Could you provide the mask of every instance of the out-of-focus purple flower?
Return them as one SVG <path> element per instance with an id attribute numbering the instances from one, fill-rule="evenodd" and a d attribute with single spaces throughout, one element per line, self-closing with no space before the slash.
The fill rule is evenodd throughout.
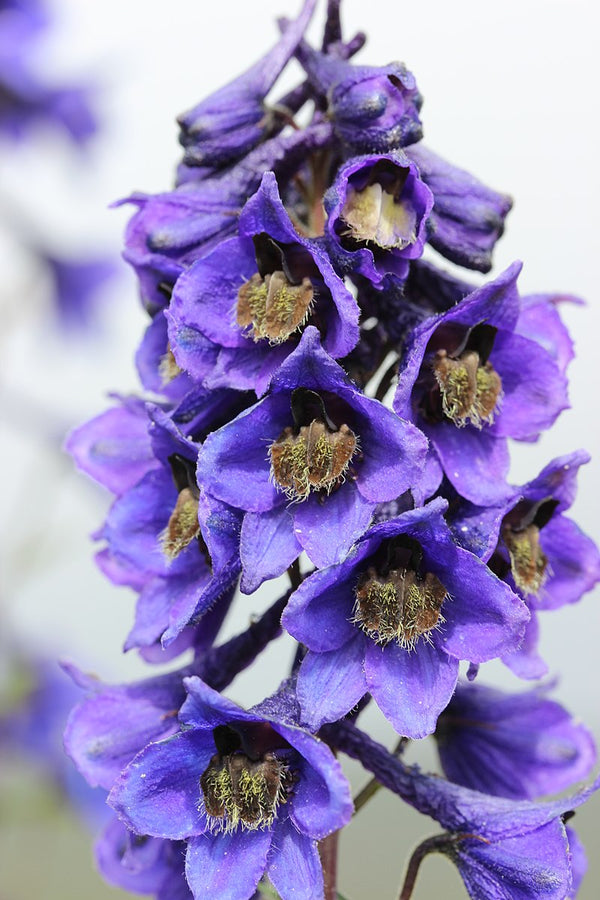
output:
<path id="1" fill-rule="evenodd" d="M 305 42 L 301 42 L 297 55 L 315 91 L 324 97 L 328 115 L 340 140 L 357 152 L 384 152 L 418 142 L 423 135 L 419 113 L 421 98 L 413 75 L 400 63 L 393 63 L 383 67 L 357 66 L 345 61 L 337 60 L 313 50 Z"/>
<path id="2" fill-rule="evenodd" d="M 329 747 L 291 722 L 289 701 L 282 704 L 273 699 L 247 712 L 207 687 L 196 677 L 184 680 L 189 695 L 179 715 L 185 730 L 172 738 L 147 746 L 121 774 L 108 800 L 127 827 L 141 835 L 187 841 L 186 876 L 194 898 L 218 896 L 224 900 L 249 900 L 265 871 L 283 900 L 323 896 L 323 880 L 316 842 L 348 822 L 352 809 L 348 785 Z"/>
<path id="3" fill-rule="evenodd" d="M 450 700 L 457 680 L 459 658 L 480 662 L 500 655 L 519 644 L 528 615 L 525 605 L 474 556 L 457 548 L 443 518 L 446 502 L 437 499 L 424 508 L 413 510 L 371 528 L 341 563 L 310 575 L 292 595 L 281 620 L 286 630 L 310 649 L 299 670 L 297 692 L 305 720 L 314 729 L 344 716 L 368 691 L 399 734 L 420 738 L 434 731 L 438 715 Z"/>
<path id="4" fill-rule="evenodd" d="M 11 676 L 18 681 L 24 681 L 27 688 L 18 701 L 0 714 L 0 749 L 1 753 L 15 754 L 33 763 L 66 797 L 72 807 L 91 827 L 96 828 L 106 821 L 105 795 L 89 786 L 68 761 L 64 754 L 62 736 L 68 714 L 78 697 L 78 692 L 70 679 L 60 670 L 57 662 L 46 659 L 18 658 L 14 660 Z"/>
<path id="5" fill-rule="evenodd" d="M 421 177 L 434 194 L 434 206 L 430 219 L 431 232 L 428 239 L 432 246 L 450 260 L 462 266 L 484 272 L 491 270 L 493 248 L 503 232 L 505 219 L 512 206 L 512 199 L 489 188 L 469 173 L 449 163 L 419 143 L 407 150 L 407 155 L 417 166 Z"/>
<path id="6" fill-rule="evenodd" d="M 220 168 L 235 161 L 243 156 L 273 131 L 281 128 L 282 118 L 276 110 L 270 111 L 265 104 L 266 95 L 293 54 L 310 20 L 317 0 L 304 0 L 299 17 L 285 27 L 283 36 L 273 48 L 247 71 L 182 115 L 178 119 L 181 130 L 180 141 L 185 149 L 184 162 L 188 165 Z"/>
<path id="7" fill-rule="evenodd" d="M 479 288 L 446 313 L 427 319 L 412 332 L 401 365 L 394 406 L 397 413 L 415 423 L 429 438 L 431 448 L 424 482 L 433 494 L 444 473 L 460 495 L 481 506 L 500 504 L 513 494 L 506 482 L 509 460 L 506 437 L 534 441 L 568 405 L 566 378 L 554 359 L 540 344 L 516 332 L 521 309 L 516 283 L 521 266 L 514 264 L 495 280 Z"/>
<path id="8" fill-rule="evenodd" d="M 95 314 L 99 295 L 107 282 L 116 274 L 117 268 L 114 261 L 104 258 L 66 258 L 44 253 L 40 256 L 50 275 L 52 287 L 52 299 L 61 324 L 65 327 L 82 329 L 90 326 Z"/>
<path id="9" fill-rule="evenodd" d="M 192 900 L 193 896 L 187 884 L 184 873 L 185 857 L 185 843 L 141 836 L 133 834 L 115 817 L 111 821 L 97 841 L 95 847 L 96 862 L 102 875 L 110 884 L 128 891 L 141 894 L 151 894 L 158 900 Z"/>
<path id="10" fill-rule="evenodd" d="M 324 199 L 328 219 L 326 225 L 328 248 L 337 269 L 349 273 L 356 272 L 380 287 L 385 275 L 392 273 L 403 280 L 408 273 L 410 260 L 420 257 L 425 243 L 427 221 L 433 205 L 433 196 L 427 186 L 420 180 L 417 168 L 401 150 L 391 153 L 365 156 L 352 158 L 342 165 Z"/>
<path id="11" fill-rule="evenodd" d="M 539 687 L 520 694 L 509 694 L 478 684 L 459 684 L 451 702 L 439 717 L 436 732 L 440 757 L 445 774 L 454 782 L 485 793 L 517 799 L 532 798 L 561 791 L 588 776 L 595 765 L 596 753 L 592 736 L 582 725 L 576 722 L 562 706 L 546 697 L 550 687 Z"/>
<path id="12" fill-rule="evenodd" d="M 320 346 L 318 331 L 312 325 L 306 328 L 298 346 L 273 377 L 269 392 L 261 401 L 206 438 L 198 462 L 198 484 L 211 495 L 246 512 L 242 526 L 240 550 L 243 568 L 242 591 L 251 592 L 263 581 L 283 573 L 304 549 L 316 566 L 328 565 L 340 561 L 368 526 L 376 503 L 395 498 L 417 481 L 426 443 L 419 431 L 402 420 L 378 402 L 363 395 Z"/>
<path id="13" fill-rule="evenodd" d="M 264 392 L 273 373 L 297 345 L 300 330 L 307 323 L 315 324 L 320 329 L 324 349 L 334 358 L 345 357 L 357 343 L 359 308 L 319 245 L 298 235 L 282 204 L 274 175 L 266 172 L 257 193 L 246 204 L 239 219 L 239 235 L 223 242 L 214 250 L 193 264 L 177 281 L 167 316 L 169 323 L 169 343 L 177 363 L 195 379 L 211 387 L 230 387 L 255 390 L 259 395 Z M 215 361 L 214 345 L 220 348 Z"/>
<path id="14" fill-rule="evenodd" d="M 96 132 L 97 124 L 91 103 L 92 90 L 84 86 L 59 86 L 48 83 L 37 73 L 33 60 L 36 50 L 36 42 L 48 22 L 46 11 L 37 3 L 12 3 L 0 9 L 0 134 L 14 140 L 20 139 L 35 126 L 43 125 L 64 130 L 75 143 L 83 144 Z"/>

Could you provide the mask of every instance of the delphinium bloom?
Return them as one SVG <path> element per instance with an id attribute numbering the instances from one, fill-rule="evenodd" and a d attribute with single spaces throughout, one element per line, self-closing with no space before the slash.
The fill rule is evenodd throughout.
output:
<path id="1" fill-rule="evenodd" d="M 186 655 L 177 669 L 130 685 L 104 686 L 70 670 L 88 694 L 70 717 L 65 747 L 88 780 L 106 790 L 115 816 L 96 845 L 99 865 L 109 882 L 166 900 L 249 900 L 273 889 L 285 900 L 336 898 L 335 834 L 352 816 L 349 788 L 335 755 L 339 751 L 358 759 L 377 781 L 441 824 L 445 832 L 421 846 L 410 863 L 402 900 L 410 898 L 419 861 L 430 849 L 444 852 L 456 863 L 471 897 L 560 900 L 572 896 L 586 865 L 579 843 L 561 819 L 597 786 L 559 802 L 536 804 L 531 799 L 565 789 L 589 775 L 596 758 L 591 736 L 539 687 L 518 695 L 457 681 L 462 661 L 471 681 L 488 660 L 499 658 L 525 678 L 541 675 L 535 648 L 538 610 L 575 602 L 599 579 L 598 551 L 566 516 L 581 455 L 560 458 L 521 488 L 509 482 L 509 438 L 534 442 L 567 405 L 566 370 L 573 348 L 558 311 L 564 295 L 519 296 L 517 263 L 479 286 L 424 259 L 428 244 L 463 268 L 487 273 L 512 200 L 422 146 L 421 98 L 415 78 L 402 63 L 371 67 L 353 62 L 365 36 L 343 40 L 338 0 L 330 0 L 321 47 L 309 46 L 305 28 L 317 4 L 305 1 L 296 20 L 280 19 L 280 40 L 257 64 L 179 117 L 183 153 L 173 190 L 127 198 L 138 207 L 127 228 L 125 256 L 138 276 L 141 298 L 151 320 L 136 357 L 145 397 L 129 397 L 73 433 L 68 444 L 79 466 L 117 496 L 98 537 L 106 542 L 98 560 L 109 577 L 140 592 L 135 622 L 125 645 L 155 663 Z M 245 711 L 222 693 L 284 628 L 297 643 L 291 669 L 263 687 L 267 699 Z M 219 643 L 219 629 L 234 600 L 247 618 L 259 586 L 288 572 L 290 588 L 234 639 Z M 447 780 L 408 768 L 398 757 L 407 741 L 435 734 Z M 357 728 L 355 719 L 373 699 L 400 737 L 392 755 Z M 302 81 L 271 102 L 277 79 L 294 56 L 303 70 Z"/>

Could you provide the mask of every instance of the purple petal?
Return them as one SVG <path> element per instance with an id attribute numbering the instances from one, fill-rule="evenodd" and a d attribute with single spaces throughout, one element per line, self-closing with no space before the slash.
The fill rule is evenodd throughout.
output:
<path id="1" fill-rule="evenodd" d="M 250 900 L 266 867 L 268 855 L 273 837 L 273 830 L 246 830 L 240 828 L 230 833 L 206 834 L 193 838 L 189 841 L 186 859 L 186 878 L 195 898 L 219 898 L 219 900 Z"/>
<path id="2" fill-rule="evenodd" d="M 72 455 L 78 467 L 115 494 L 120 495 L 136 484 L 149 469 L 156 465 L 152 452 L 148 432 L 148 419 L 144 404 L 125 398 L 123 405 L 110 409 L 71 432 L 65 444 L 66 451 Z"/>
<path id="3" fill-rule="evenodd" d="M 294 534 L 313 563 L 319 567 L 328 566 L 343 560 L 350 548 L 367 529 L 371 520 L 375 503 L 365 500 L 353 482 L 348 481 L 321 502 L 321 498 L 314 494 L 294 507 Z"/>
<path id="4" fill-rule="evenodd" d="M 236 308 L 239 288 L 256 272 L 256 262 L 251 243 L 236 237 L 222 242 L 211 252 L 197 261 L 179 277 L 176 283 L 169 310 L 169 330 L 174 351 L 177 344 L 177 333 L 181 328 L 196 331 L 216 344 L 225 347 L 244 347 L 248 342 L 236 320 Z"/>
<path id="5" fill-rule="evenodd" d="M 177 713 L 185 698 L 180 672 L 128 685 L 96 685 L 93 694 L 75 707 L 70 714 L 64 736 L 65 749 L 89 783 L 110 790 L 118 775 L 140 750 L 150 742 L 165 738 L 178 730 Z"/>
<path id="6" fill-rule="evenodd" d="M 463 428 L 458 428 L 450 423 L 443 422 L 430 427 L 423 425 L 423 429 L 437 452 L 447 477 L 459 494 L 476 505 L 485 506 L 500 505 L 514 494 L 514 489 L 508 486 L 506 479 L 509 468 L 509 455 L 506 439 L 497 437 L 484 430 L 480 431 L 469 425 Z"/>
<path id="7" fill-rule="evenodd" d="M 539 679 L 548 673 L 548 666 L 538 652 L 539 628 L 538 616 L 534 610 L 530 610 L 530 619 L 526 626 L 523 638 L 518 648 L 502 657 L 503 662 L 517 677 L 528 680 Z"/>
<path id="8" fill-rule="evenodd" d="M 201 796 L 200 779 L 216 749 L 212 733 L 189 731 L 174 736 L 164 741 L 151 744 L 141 751 L 120 775 L 109 795 L 108 802 L 129 828 L 139 834 L 168 838 L 176 840 L 203 833 L 207 826 L 206 818 L 198 809 Z"/>
<path id="9" fill-rule="evenodd" d="M 242 525 L 240 547 L 240 556 L 243 570 L 241 588 L 244 593 L 251 594 L 265 581 L 283 574 L 289 566 L 300 554 L 302 549 L 294 533 L 294 523 L 289 508 L 278 506 L 274 509 L 259 513 L 246 513 Z"/>
<path id="10" fill-rule="evenodd" d="M 290 818 L 299 831 L 313 838 L 320 839 L 341 828 L 350 820 L 353 809 L 349 785 L 340 764 L 327 744 L 319 740 L 304 730 L 277 724 L 277 730 L 304 758 L 297 784 L 290 802 Z"/>
<path id="11" fill-rule="evenodd" d="M 354 568 L 350 568 L 350 577 L 345 579 L 340 567 L 336 566 L 316 573 L 303 581 L 299 588 L 292 594 L 282 616 L 282 625 L 298 641 L 305 644 L 312 650 L 319 652 L 334 650 L 340 647 L 355 635 L 357 629 L 351 622 L 354 600 L 354 582 L 356 577 Z"/>
<path id="12" fill-rule="evenodd" d="M 540 532 L 540 544 L 549 561 L 549 576 L 535 600 L 535 606 L 539 609 L 556 609 L 563 605 L 576 602 L 600 580 L 600 555 L 594 542 L 584 534 L 572 520 L 565 516 L 555 515 L 551 520 Z"/>
<path id="13" fill-rule="evenodd" d="M 428 565 L 442 581 L 450 596 L 444 603 L 442 612 L 446 619 L 440 633 L 440 643 L 446 652 L 460 659 L 468 659 L 473 662 L 482 662 L 501 655 L 519 646 L 529 615 L 528 607 L 510 588 L 507 584 L 499 579 L 475 556 L 451 544 L 439 545 L 435 548 L 435 564 L 433 550 Z"/>
<path id="14" fill-rule="evenodd" d="M 369 641 L 365 662 L 367 685 L 380 709 L 399 734 L 413 738 L 422 738 L 434 732 L 439 713 L 447 706 L 455 687 L 458 675 L 458 661 L 450 657 L 434 644 L 421 639 L 414 650 L 405 650 L 395 643 L 382 647 Z"/>
<path id="15" fill-rule="evenodd" d="M 571 876 L 567 850 L 568 846 L 564 827 L 558 819 L 526 835 L 509 838 L 488 845 L 484 841 L 466 840 L 457 845 L 456 862 L 471 898 L 484 897 L 488 900 L 543 900 L 563 900 L 568 895 L 571 883 Z"/>
<path id="16" fill-rule="evenodd" d="M 561 411 L 568 407 L 567 382 L 550 355 L 537 344 L 521 336 L 499 331 L 491 356 L 491 362 L 501 376 L 504 395 L 498 417 L 492 428 L 494 434 L 525 440 L 534 438 L 542 431 L 550 427 Z"/>
<path id="17" fill-rule="evenodd" d="M 303 661 L 298 674 L 297 695 L 301 706 L 303 719 L 311 731 L 316 732 L 324 722 L 333 722 L 341 718 L 353 708 L 368 691 L 364 668 L 366 639 L 362 634 L 356 633 L 350 641 L 335 650 L 319 653 L 309 651 Z"/>
<path id="18" fill-rule="evenodd" d="M 282 494 L 271 481 L 268 445 L 277 439 L 291 418 L 289 397 L 270 395 L 239 415 L 234 420 L 208 436 L 201 450 L 198 461 L 198 483 L 214 496 L 233 507 L 254 512 L 266 511 L 282 503 Z"/>
<path id="19" fill-rule="evenodd" d="M 268 862 L 267 874 L 282 900 L 320 900 L 323 896 L 323 873 L 316 842 L 305 835 L 298 832 L 290 820 L 286 820 L 277 828 Z"/>

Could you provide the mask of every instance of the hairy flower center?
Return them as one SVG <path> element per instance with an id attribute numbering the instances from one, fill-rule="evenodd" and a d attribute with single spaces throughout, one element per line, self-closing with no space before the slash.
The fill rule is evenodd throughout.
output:
<path id="1" fill-rule="evenodd" d="M 304 277 L 300 284 L 292 284 L 286 277 L 283 271 L 275 271 L 263 278 L 257 273 L 238 290 L 237 323 L 242 328 L 249 328 L 248 335 L 255 341 L 266 339 L 275 344 L 283 342 L 307 320 L 314 294 L 312 283 L 308 277 Z"/>
<path id="2" fill-rule="evenodd" d="M 405 248 L 416 241 L 417 218 L 416 212 L 411 203 L 404 202 L 395 195 L 389 192 L 377 181 L 360 190 L 349 187 L 345 204 L 341 216 L 348 227 L 347 234 L 357 241 L 375 243 L 378 247 L 388 250 Z"/>
<path id="3" fill-rule="evenodd" d="M 512 575 L 516 585 L 524 592 L 530 594 L 537 594 L 546 579 L 548 560 L 539 543 L 540 530 L 534 523 L 519 531 L 506 526 L 503 530 L 503 538 L 509 553 L 510 558 Z"/>
<path id="4" fill-rule="evenodd" d="M 287 427 L 269 449 L 272 479 L 291 499 L 304 500 L 312 490 L 324 489 L 328 492 L 343 479 L 349 464 L 358 446 L 357 437 L 345 423 L 336 431 L 330 430 L 324 422 L 314 419 L 309 425 L 300 427 L 298 434 L 292 427 Z"/>
<path id="5" fill-rule="evenodd" d="M 378 643 L 387 644 L 394 640 L 404 648 L 412 649 L 421 635 L 426 637 L 444 620 L 441 614 L 441 607 L 447 595 L 447 590 L 435 575 L 428 573 L 423 577 L 413 570 L 404 568 L 392 569 L 383 577 L 372 566 L 361 577 L 356 588 L 356 601 L 354 611 L 354 620 L 364 631 Z"/>
<path id="6" fill-rule="evenodd" d="M 433 371 L 441 393 L 443 414 L 460 428 L 469 422 L 478 428 L 493 423 L 494 417 L 502 398 L 502 380 L 489 361 L 481 366 L 479 353 L 474 350 L 466 350 L 456 359 L 450 358 L 445 350 L 438 350 L 433 363 Z"/>
<path id="7" fill-rule="evenodd" d="M 179 492 L 176 504 L 165 529 L 161 535 L 161 539 L 163 551 L 169 559 L 174 559 L 200 534 L 200 528 L 198 518 L 198 500 L 187 486 Z"/>
<path id="8" fill-rule="evenodd" d="M 267 752 L 256 762 L 242 752 L 235 752 L 224 756 L 215 754 L 199 780 L 206 811 L 217 831 L 232 831 L 238 827 L 253 830 L 270 826 L 276 817 L 278 806 L 286 802 L 290 791 L 291 781 L 288 767 L 271 752 Z"/>

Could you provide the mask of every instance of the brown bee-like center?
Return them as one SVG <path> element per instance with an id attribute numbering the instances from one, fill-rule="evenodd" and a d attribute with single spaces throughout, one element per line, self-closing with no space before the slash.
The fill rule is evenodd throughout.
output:
<path id="1" fill-rule="evenodd" d="M 169 559 L 175 559 L 200 533 L 200 527 L 198 517 L 199 502 L 190 489 L 186 487 L 179 492 L 176 504 L 165 529 L 160 536 L 163 551 Z"/>
<path id="2" fill-rule="evenodd" d="M 354 621 L 371 637 L 378 643 L 387 644 L 394 640 L 404 648 L 412 649 L 421 636 L 426 637 L 444 621 L 440 611 L 447 594 L 446 588 L 435 575 L 428 573 L 423 576 L 413 570 L 404 568 L 391 569 L 382 577 L 372 565 L 361 577 L 356 588 L 356 601 L 354 611 Z"/>
<path id="3" fill-rule="evenodd" d="M 433 364 L 433 371 L 440 390 L 444 415 L 456 425 L 462 427 L 469 423 L 480 429 L 484 424 L 492 424 L 502 398 L 502 380 L 489 361 L 481 365 L 479 353 L 474 350 L 466 350 L 457 358 L 451 358 L 444 349 L 437 351 Z"/>
<path id="4" fill-rule="evenodd" d="M 236 752 L 225 755 L 215 754 L 199 780 L 206 811 L 216 831 L 232 831 L 238 827 L 253 830 L 270 826 L 276 818 L 278 806 L 287 801 L 291 784 L 289 769 L 273 752 L 265 752 L 262 757 L 255 761 L 242 752 Z"/>
<path id="5" fill-rule="evenodd" d="M 292 284 L 286 277 L 283 271 L 275 271 L 262 277 L 257 272 L 239 289 L 236 315 L 238 324 L 241 328 L 249 329 L 248 334 L 255 342 L 265 338 L 275 344 L 284 342 L 305 322 L 309 314 L 314 292 L 311 280 L 305 276 L 299 284 Z"/>
<path id="6" fill-rule="evenodd" d="M 545 580 L 547 573 L 548 560 L 539 543 L 540 530 L 534 523 L 521 530 L 514 530 L 508 526 L 503 527 L 502 535 L 510 556 L 511 571 L 515 584 L 526 594 L 537 594 Z"/>
<path id="7" fill-rule="evenodd" d="M 309 425 L 300 427 L 298 433 L 291 427 L 287 427 L 269 449 L 272 479 L 291 499 L 300 500 L 306 499 L 310 492 L 322 489 L 330 492 L 334 486 L 343 480 L 350 462 L 358 447 L 358 438 L 345 423 L 337 431 L 333 431 L 323 422 L 315 418 Z"/>

